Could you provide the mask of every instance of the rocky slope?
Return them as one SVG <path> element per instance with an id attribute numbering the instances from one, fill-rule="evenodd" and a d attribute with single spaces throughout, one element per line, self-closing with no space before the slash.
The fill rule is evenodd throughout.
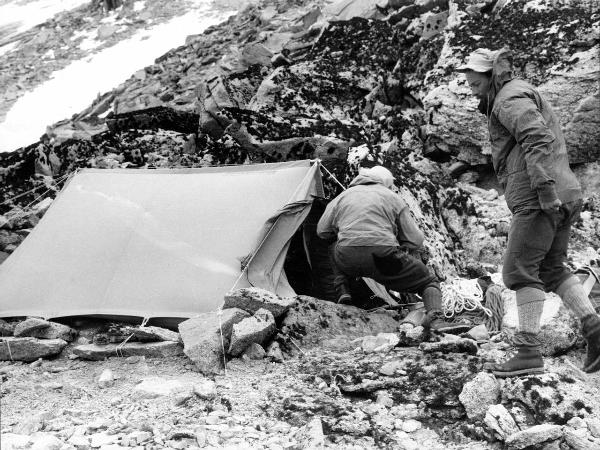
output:
<path id="1" fill-rule="evenodd" d="M 441 275 L 463 272 L 469 257 L 491 265 L 497 265 L 508 218 L 501 197 L 488 213 L 491 221 L 468 200 L 473 191 L 456 182 L 493 188 L 485 123 L 461 76 L 452 70 L 468 52 L 480 45 L 513 47 L 521 74 L 535 81 L 557 107 L 569 139 L 571 157 L 589 194 L 598 190 L 598 94 L 598 20 L 590 3 L 576 2 L 553 6 L 552 2 L 454 2 L 421 0 L 416 2 L 340 2 L 330 5 L 318 2 L 268 2 L 248 7 L 244 13 L 187 40 L 187 44 L 162 56 L 76 116 L 51 127 L 40 143 L 0 156 L 4 200 L 0 208 L 13 230 L 28 229 L 35 217 L 18 209 L 34 200 L 54 195 L 68 174 L 80 167 L 176 167 L 320 157 L 345 183 L 350 179 L 357 164 L 382 162 L 393 167 L 408 203 L 426 231 L 430 264 Z M 3 251 L 12 251 L 20 239 L 15 233 L 4 238 Z M 592 219 L 598 215 L 593 200 L 586 205 Z M 495 193 L 481 193 L 491 203 Z M 594 231 L 583 247 L 598 237 Z M 329 194 L 337 193 L 333 183 Z"/>

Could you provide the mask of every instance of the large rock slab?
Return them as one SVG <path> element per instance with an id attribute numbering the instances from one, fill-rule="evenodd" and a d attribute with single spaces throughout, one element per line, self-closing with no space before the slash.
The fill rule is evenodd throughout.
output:
<path id="1" fill-rule="evenodd" d="M 45 339 L 43 340 L 31 337 L 4 337 L 0 339 L 0 360 L 6 360 L 25 361 L 30 362 L 38 359 L 57 355 L 62 351 L 67 344 L 67 342 L 61 339 Z"/>
<path id="2" fill-rule="evenodd" d="M 139 384 L 135 386 L 134 391 L 142 398 L 155 398 L 175 395 L 179 393 L 191 393 L 194 388 L 192 383 L 185 383 L 179 380 L 169 380 L 158 377 L 150 377 L 142 380 Z"/>
<path id="3" fill-rule="evenodd" d="M 140 327 L 135 329 L 133 333 L 136 338 L 141 341 L 165 341 L 180 342 L 181 340 L 179 333 L 164 328 L 153 326 L 148 326 L 144 327 Z"/>
<path id="4" fill-rule="evenodd" d="M 101 345 L 91 344 L 75 346 L 72 350 L 73 354 L 83 359 L 92 360 L 102 360 L 109 357 L 120 356 L 125 357 L 134 356 L 157 357 L 164 357 L 177 356 L 183 354 L 183 349 L 179 343 L 170 341 L 152 342 L 145 343 L 137 342 L 125 343 L 124 345 L 116 344 Z"/>
<path id="5" fill-rule="evenodd" d="M 489 407 L 497 403 L 500 396 L 500 385 L 494 376 L 485 372 L 481 372 L 475 376 L 472 380 L 465 384 L 459 398 L 465 408 L 467 415 L 470 419 L 479 420 L 483 419 Z"/>
<path id="6" fill-rule="evenodd" d="M 31 333 L 41 330 L 50 326 L 50 322 L 40 318 L 28 318 L 23 321 L 18 323 L 15 327 L 13 333 L 15 337 L 20 337 L 31 336 L 30 332 Z"/>
<path id="7" fill-rule="evenodd" d="M 272 313 L 265 309 L 259 309 L 254 316 L 244 319 L 233 326 L 231 337 L 231 342 L 228 353 L 233 356 L 240 356 L 252 343 L 262 344 L 274 334 L 276 330 L 275 320 Z"/>
<path id="8" fill-rule="evenodd" d="M 243 288 L 227 293 L 224 298 L 224 309 L 231 308 L 239 308 L 251 314 L 255 313 L 260 309 L 265 309 L 271 312 L 276 319 L 282 316 L 296 301 L 294 298 L 283 298 L 271 292 L 260 288 L 252 287 L 250 288 Z"/>
<path id="9" fill-rule="evenodd" d="M 507 409 L 502 404 L 490 405 L 485 415 L 484 422 L 489 428 L 495 432 L 502 441 L 506 440 L 507 437 L 518 432 L 519 428 L 514 419 Z"/>
<path id="10" fill-rule="evenodd" d="M 223 348 L 229 348 L 230 339 L 234 324 L 235 324 L 250 316 L 247 312 L 238 308 L 223 309 L 220 320 L 217 312 L 204 313 L 180 323 L 179 330 L 184 346 L 184 352 L 195 364 L 200 371 L 205 374 L 218 374 L 224 366 L 223 357 L 224 359 Z"/>
<path id="11" fill-rule="evenodd" d="M 537 425 L 522 431 L 515 433 L 507 438 L 506 443 L 510 448 L 522 449 L 528 447 L 545 442 L 555 440 L 562 436 L 563 430 L 561 426 L 549 424 L 543 424 L 541 425 Z"/>
<path id="12" fill-rule="evenodd" d="M 370 313 L 362 309 L 347 305 L 340 305 L 306 296 L 299 296 L 296 304 L 292 306 L 283 320 L 280 328 L 285 340 L 290 338 L 296 344 L 310 347 L 320 345 L 322 342 L 342 337 L 347 340 L 382 333 L 392 333 L 398 331 L 398 323 L 395 314 L 385 311 Z M 290 342 L 290 347 L 295 347 Z"/>
<path id="13" fill-rule="evenodd" d="M 28 337 L 34 337 L 42 339 L 61 339 L 71 343 L 77 335 L 77 331 L 66 325 L 37 318 L 30 318 L 16 325 L 15 330 L 14 329 L 15 336 Z"/>

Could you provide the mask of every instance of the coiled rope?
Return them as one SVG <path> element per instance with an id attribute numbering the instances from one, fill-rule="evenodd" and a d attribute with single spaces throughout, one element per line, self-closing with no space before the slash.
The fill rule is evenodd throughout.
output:
<path id="1" fill-rule="evenodd" d="M 470 312 L 480 310 L 486 315 L 490 317 L 493 315 L 492 311 L 483 305 L 483 291 L 476 279 L 469 280 L 457 278 L 449 281 L 441 283 L 442 298 L 442 309 L 446 318 L 451 318 L 458 314 L 465 312 Z"/>

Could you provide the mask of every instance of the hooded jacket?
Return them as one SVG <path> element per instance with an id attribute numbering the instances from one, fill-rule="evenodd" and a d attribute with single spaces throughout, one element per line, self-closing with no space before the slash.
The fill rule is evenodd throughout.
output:
<path id="1" fill-rule="evenodd" d="M 493 63 L 491 86 L 488 96 L 487 107 L 488 127 L 491 141 L 493 166 L 500 182 L 504 188 L 507 205 L 513 213 L 523 209 L 540 209 L 540 200 L 548 204 L 557 198 L 564 203 L 582 198 L 578 180 L 570 169 L 565 141 L 558 119 L 547 102 L 532 85 L 523 80 L 514 78 L 510 51 L 503 49 L 496 56 Z"/>
<path id="2" fill-rule="evenodd" d="M 389 246 L 396 247 L 400 245 L 410 248 L 420 247 L 423 242 L 423 235 L 410 214 L 409 208 L 399 195 L 384 186 L 379 178 L 368 175 L 359 175 L 351 183 L 349 188 L 329 203 L 317 226 L 317 234 L 324 239 L 337 239 L 339 246 Z"/>

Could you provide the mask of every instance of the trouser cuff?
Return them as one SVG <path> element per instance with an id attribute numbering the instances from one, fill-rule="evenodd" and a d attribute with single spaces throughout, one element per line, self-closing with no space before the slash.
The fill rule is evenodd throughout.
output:
<path id="1" fill-rule="evenodd" d="M 545 293 L 541 289 L 530 287 L 525 287 L 516 291 L 516 301 L 518 306 L 522 306 L 527 304 L 540 302 L 544 302 L 545 298 Z"/>
<path id="2" fill-rule="evenodd" d="M 524 332 L 516 332 L 513 338 L 513 344 L 517 347 L 528 347 L 537 348 L 541 346 L 543 342 L 539 338 L 537 334 Z"/>

